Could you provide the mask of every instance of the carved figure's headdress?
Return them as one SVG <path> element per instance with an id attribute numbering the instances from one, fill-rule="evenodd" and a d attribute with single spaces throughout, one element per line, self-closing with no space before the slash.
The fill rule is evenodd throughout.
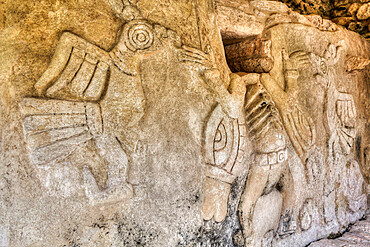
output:
<path id="1" fill-rule="evenodd" d="M 134 20 L 143 18 L 140 11 L 139 11 L 135 5 L 136 1 L 137 0 L 108 0 L 108 2 L 110 6 L 116 15 L 118 17 L 128 22 Z"/>

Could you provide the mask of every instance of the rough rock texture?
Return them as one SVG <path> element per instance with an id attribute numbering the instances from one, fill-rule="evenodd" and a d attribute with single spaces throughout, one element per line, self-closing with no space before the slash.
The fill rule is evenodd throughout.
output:
<path id="1" fill-rule="evenodd" d="M 340 0 L 336 1 L 324 0 L 280 0 L 278 1 L 283 2 L 293 9 L 305 15 L 319 15 L 327 19 L 331 20 L 337 24 L 345 27 L 352 31 L 358 32 L 367 39 L 370 40 L 370 4 L 369 0 Z"/>
<path id="2" fill-rule="evenodd" d="M 329 239 L 321 240 L 317 242 L 315 242 L 309 245 L 309 247 L 334 247 L 355 246 L 364 247 L 370 245 L 370 220 L 368 214 L 365 219 L 360 221 L 349 227 L 348 231 L 341 236 L 334 239 Z"/>
<path id="3" fill-rule="evenodd" d="M 306 17 L 290 10 L 286 5 L 275 1 L 137 0 L 45 1 L 5 1 L 1 2 L 0 68 L 0 246 L 272 246 L 303 246 L 332 234 L 339 234 L 364 215 L 369 187 L 369 114 L 368 110 L 370 46 L 364 38 L 318 16 Z"/>

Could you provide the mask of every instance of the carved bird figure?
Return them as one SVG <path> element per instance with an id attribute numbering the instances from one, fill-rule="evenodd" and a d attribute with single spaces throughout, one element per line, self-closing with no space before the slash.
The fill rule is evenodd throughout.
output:
<path id="1" fill-rule="evenodd" d="M 141 84 L 140 73 L 140 65 L 142 60 L 156 54 L 159 50 L 171 46 L 181 46 L 181 42 L 176 33 L 160 25 L 150 23 L 142 17 L 139 10 L 129 1 L 109 1 L 112 8 L 119 17 L 127 21 L 123 27 L 117 44 L 111 51 L 106 51 L 72 33 L 66 32 L 62 34 L 51 62 L 47 69 L 35 85 L 37 96 L 24 98 L 20 104 L 26 141 L 30 151 L 30 161 L 36 165 L 44 165 L 68 158 L 77 165 L 89 168 L 100 190 L 111 194 L 123 187 L 131 189 L 126 181 L 128 165 L 126 134 L 123 130 L 135 126 L 144 114 L 145 98 Z"/>

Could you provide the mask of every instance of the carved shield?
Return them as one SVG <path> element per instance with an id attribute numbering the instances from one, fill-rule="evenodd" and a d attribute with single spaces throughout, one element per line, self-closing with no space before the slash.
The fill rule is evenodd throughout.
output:
<path id="1" fill-rule="evenodd" d="M 206 163 L 223 169 L 230 173 L 237 164 L 242 162 L 246 148 L 246 140 L 247 136 L 245 120 L 243 116 L 241 116 L 237 119 L 233 119 L 229 117 L 223 111 L 220 105 L 218 105 L 212 112 L 205 129 L 205 155 Z"/>

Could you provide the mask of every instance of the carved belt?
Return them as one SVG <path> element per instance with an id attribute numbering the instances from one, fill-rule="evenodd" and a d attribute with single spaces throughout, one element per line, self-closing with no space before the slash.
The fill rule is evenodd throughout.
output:
<path id="1" fill-rule="evenodd" d="M 285 148 L 283 149 L 275 152 L 265 153 L 257 153 L 256 156 L 255 161 L 256 159 L 256 164 L 260 166 L 269 166 L 276 165 L 283 162 L 287 160 L 287 148 Z"/>

